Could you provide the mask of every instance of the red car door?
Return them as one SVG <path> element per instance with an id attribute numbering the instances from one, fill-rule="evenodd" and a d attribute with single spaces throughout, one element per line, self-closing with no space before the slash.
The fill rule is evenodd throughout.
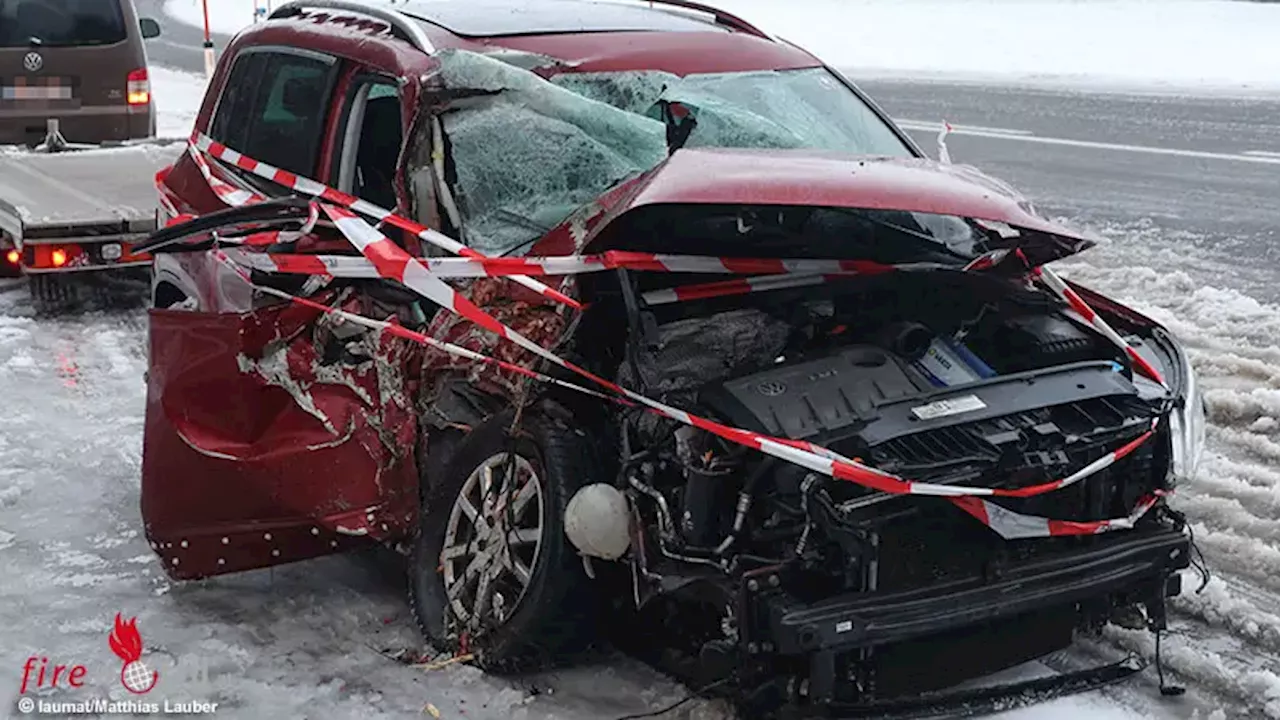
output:
<path id="1" fill-rule="evenodd" d="M 416 518 L 418 501 L 414 449 L 417 429 L 407 366 L 410 347 L 402 340 L 334 323 L 321 312 L 260 295 L 206 251 L 157 253 L 155 306 L 150 313 L 150 346 L 141 505 L 147 536 L 172 578 L 189 579 L 295 561 L 406 535 Z M 343 140 L 363 135 L 346 131 L 351 123 L 388 114 L 367 112 L 369 98 L 347 93 L 357 73 L 346 63 L 314 53 L 256 49 L 235 58 L 207 134 L 246 155 L 308 177 L 328 177 L 328 162 L 392 163 L 381 174 L 343 170 L 347 189 L 383 202 L 399 147 L 345 148 Z M 192 180 L 191 159 L 185 157 L 164 179 L 171 197 L 192 196 L 182 188 Z M 330 291 L 314 299 L 354 306 L 359 300 Z M 385 144 L 386 132 L 362 133 Z M 392 115 L 395 134 L 401 134 L 401 118 Z"/>

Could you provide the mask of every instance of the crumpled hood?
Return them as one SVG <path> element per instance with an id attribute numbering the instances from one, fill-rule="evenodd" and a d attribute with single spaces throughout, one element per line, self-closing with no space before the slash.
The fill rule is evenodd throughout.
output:
<path id="1" fill-rule="evenodd" d="M 678 150 L 657 167 L 605 193 L 593 207 L 594 222 L 588 221 L 586 244 L 598 250 L 611 225 L 625 214 L 642 207 L 658 205 L 778 205 L 902 211 L 966 217 L 996 227 L 1003 225 L 1008 248 L 1021 248 L 1032 262 L 1038 265 L 1088 249 L 1096 243 L 1082 231 L 1050 220 L 1037 213 L 1030 201 L 1007 184 L 970 166 L 944 164 L 921 158 L 856 157 L 819 151 L 687 148 Z"/>

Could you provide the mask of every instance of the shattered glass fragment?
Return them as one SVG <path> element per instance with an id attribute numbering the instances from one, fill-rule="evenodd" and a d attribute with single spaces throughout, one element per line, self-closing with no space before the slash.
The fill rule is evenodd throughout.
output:
<path id="1" fill-rule="evenodd" d="M 442 77 L 448 86 L 503 91 L 498 95 L 477 100 L 444 115 L 444 128 L 451 145 L 457 176 L 457 196 L 464 209 L 464 231 L 468 244 L 486 254 L 501 254 L 539 236 L 619 181 L 657 165 L 666 156 L 665 131 L 661 123 L 585 97 L 556 86 L 529 72 L 476 53 L 459 51 L 442 54 Z"/>

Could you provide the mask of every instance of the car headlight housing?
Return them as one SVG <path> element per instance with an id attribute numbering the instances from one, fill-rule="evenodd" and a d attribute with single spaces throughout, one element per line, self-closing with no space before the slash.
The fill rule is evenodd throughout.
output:
<path id="1" fill-rule="evenodd" d="M 1171 470 L 1172 480 L 1175 484 L 1190 480 L 1197 472 L 1204 450 L 1206 434 L 1206 416 L 1203 396 L 1193 368 L 1185 352 L 1179 351 L 1180 373 L 1182 380 L 1183 401 L 1180 407 L 1174 408 L 1170 415 L 1171 447 Z"/>

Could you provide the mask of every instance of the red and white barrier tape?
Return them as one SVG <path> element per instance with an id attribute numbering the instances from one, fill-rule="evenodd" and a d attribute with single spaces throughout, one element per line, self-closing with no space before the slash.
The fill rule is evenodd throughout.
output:
<path id="1" fill-rule="evenodd" d="M 834 275 L 817 275 L 809 274 L 756 276 L 724 281 L 687 285 L 644 292 L 642 297 L 648 305 L 657 305 L 739 295 L 824 284 L 834 279 L 850 277 L 853 273 Z"/>
<path id="2" fill-rule="evenodd" d="M 189 151 L 196 157 L 199 151 L 300 193 L 330 202 L 401 229 L 450 252 L 475 260 L 514 260 L 533 264 L 537 258 L 488 258 L 452 238 L 365 201 L 312 180 L 255 160 L 225 146 L 196 131 L 192 136 Z M 1158 371 L 1132 348 L 1073 291 L 1050 270 L 1042 266 L 1032 270 L 1052 291 L 1075 309 L 1105 336 L 1125 352 L 1139 371 L 1168 390 L 1168 386 Z M 230 205 L 237 206 L 259 201 L 260 195 L 233 187 L 215 177 L 206 164 L 200 158 L 201 171 L 215 193 Z M 582 306 L 576 300 L 525 275 L 511 275 L 513 280 L 553 300 L 580 310 Z M 994 266 L 1008 251 L 998 250 L 973 260 L 965 269 L 978 269 Z M 732 270 L 728 272 L 749 273 L 799 272 L 786 264 L 794 261 L 772 260 L 781 270 Z M 670 270 L 658 259 L 652 267 L 635 269 Z M 720 258 L 726 269 L 738 263 L 731 258 Z M 808 272 L 846 272 L 842 269 L 813 269 Z M 949 124 L 944 123 L 944 132 L 950 132 Z M 860 261 L 833 261 L 840 263 L 855 263 Z M 699 270 L 683 270 L 687 272 L 704 272 Z"/>
<path id="3" fill-rule="evenodd" d="M 377 321 L 265 286 L 254 284 L 249 276 L 224 250 L 214 250 L 216 257 L 237 272 L 246 283 L 263 292 L 369 328 L 384 330 L 393 335 L 467 359 L 608 401 L 630 406 L 636 404 L 616 396 L 608 395 L 452 344 L 444 342 L 389 321 Z M 1129 528 L 1155 504 L 1157 498 L 1153 496 L 1139 505 L 1129 517 L 1090 522 L 1060 521 L 1013 512 L 997 504 L 972 496 L 947 497 L 952 502 L 1006 539 L 1075 535 L 1088 535 Z M 1064 479 L 1042 485 L 1008 491 L 1009 496 L 1028 496 L 1059 489 L 1075 483 L 1109 466 L 1134 450 L 1150 436 L 1150 431 Z M 837 462 L 854 463 L 825 448 L 804 442 L 778 439 L 779 443 L 821 455 Z M 650 408 L 651 412 L 670 417 L 667 413 Z"/>
<path id="4" fill-rule="evenodd" d="M 976 495 L 1002 497 L 1028 497 L 1052 491 L 1084 478 L 1112 464 L 1150 437 L 1150 431 L 1131 443 L 1106 455 L 1067 479 L 1019 489 L 977 488 L 911 482 L 866 466 L 814 451 L 811 444 L 785 440 L 722 425 L 652 400 L 597 376 L 559 357 L 500 322 L 425 269 L 396 244 L 349 210 L 324 204 L 323 209 L 341 233 L 377 267 L 384 278 L 396 280 L 433 302 L 458 314 L 545 360 L 573 372 L 634 402 L 645 405 L 663 415 L 826 475 L 889 493 L 946 496 Z"/>
<path id="5" fill-rule="evenodd" d="M 530 369 L 476 352 L 461 346 L 439 340 L 404 327 L 397 322 L 376 320 L 326 305 L 267 286 L 254 283 L 248 273 L 223 250 L 215 249 L 214 254 L 216 258 L 239 275 L 245 283 L 256 290 L 335 317 L 343 321 L 382 331 L 426 346 L 435 348 L 456 356 L 489 365 L 539 381 L 552 384 L 613 402 L 620 402 L 619 398 L 539 373 Z"/>
<path id="6" fill-rule="evenodd" d="M 1049 268 L 1041 266 L 1032 269 L 1033 274 L 1044 282 L 1047 287 L 1070 306 L 1073 310 L 1087 321 L 1099 332 L 1124 351 L 1136 369 L 1144 375 L 1161 385 L 1166 391 L 1170 389 L 1159 371 L 1154 367 L 1131 346 L 1072 289 Z"/>
<path id="7" fill-rule="evenodd" d="M 426 227 L 365 201 L 312 180 L 249 158 L 196 131 L 191 138 L 191 148 L 207 154 L 229 164 L 300 193 L 338 205 L 398 228 L 449 252 L 466 257 L 481 258 L 485 256 L 438 231 Z M 512 275 L 512 280 L 550 299 L 581 311 L 581 304 L 565 294 L 531 278 Z M 219 193 L 219 197 L 230 205 L 243 206 L 244 202 L 234 202 L 235 192 L 226 196 Z M 211 184 L 211 188 L 218 193 L 219 188 Z"/>
<path id="8" fill-rule="evenodd" d="M 1008 540 L 1053 537 L 1093 535 L 1114 531 L 1132 529 L 1140 519 L 1156 505 L 1162 494 L 1156 493 L 1140 499 L 1132 512 L 1126 517 L 1097 521 L 1062 521 L 1016 513 L 994 503 L 971 497 L 950 499 L 953 503 Z"/>
<path id="9" fill-rule="evenodd" d="M 321 210 L 332 220 L 336 228 L 359 250 L 382 278 L 396 280 L 426 298 L 495 333 L 554 365 L 560 366 L 658 414 L 816 472 L 886 493 L 939 496 L 955 500 L 978 497 L 1030 497 L 1058 490 L 1106 468 L 1138 447 L 1152 436 L 1155 427 L 1119 449 L 1111 452 L 1064 479 L 1017 489 L 963 487 L 912 482 L 847 459 L 827 449 L 805 442 L 776 438 L 722 425 L 639 395 L 564 360 L 493 318 L 430 271 L 427 265 L 412 256 L 356 214 L 358 200 L 345 207 L 321 203 Z M 1133 524 L 1135 517 L 1071 524 L 1012 513 L 997 505 L 981 501 L 958 504 L 1003 535 L 999 522 L 991 522 L 990 517 L 1021 518 L 1027 523 L 1045 522 L 1045 533 L 1070 534 L 1089 534 Z M 308 180 L 254 161 L 219 145 L 223 159 L 252 172 L 272 175 L 272 179 L 302 192 L 327 200 L 354 199 Z M 413 339 L 484 363 L 486 356 L 445 344 L 415 332 Z M 590 390 L 541 375 L 548 380 L 598 395 Z M 728 261 L 716 259 L 723 272 L 744 272 L 729 269 Z M 378 219 L 398 227 L 389 213 Z M 775 260 L 773 267 L 787 270 L 786 262 Z M 647 269 L 668 269 L 660 261 Z M 974 513 L 974 507 L 982 507 L 985 518 Z M 224 252 L 220 257 L 226 262 L 234 262 Z M 289 296 L 292 300 L 305 304 L 311 302 Z M 529 377 L 530 370 L 516 370 Z M 1138 507 L 1139 515 L 1150 508 Z"/>
<path id="10" fill-rule="evenodd" d="M 583 274 L 620 269 L 695 274 L 736 274 L 761 273 L 753 280 L 821 274 L 838 275 L 864 275 L 950 267 L 934 263 L 918 263 L 891 265 L 871 262 L 815 259 L 789 259 L 725 258 L 706 256 L 684 256 L 618 251 L 609 251 L 599 255 L 560 256 L 528 258 L 416 258 L 433 275 L 440 278 L 510 277 L 514 275 L 557 276 Z M 380 278 L 377 268 L 366 257 L 308 254 L 267 254 L 236 251 L 232 257 L 261 271 L 300 274 L 308 274 L 320 268 L 336 277 L 359 278 Z"/>
<path id="11" fill-rule="evenodd" d="M 238 188 L 214 175 L 208 163 L 194 144 L 188 146 L 187 150 L 207 183 L 217 196 L 227 204 L 236 207 L 263 202 L 267 199 L 255 191 Z"/>

